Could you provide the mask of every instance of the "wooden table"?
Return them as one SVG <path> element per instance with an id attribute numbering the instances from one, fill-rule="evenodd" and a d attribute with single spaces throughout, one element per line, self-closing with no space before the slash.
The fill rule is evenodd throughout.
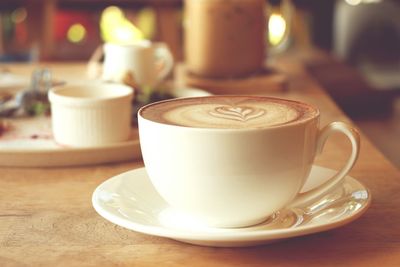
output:
<path id="1" fill-rule="evenodd" d="M 291 239 L 286 241 L 258 247 L 228 249 L 194 246 L 167 239 L 149 236 L 133 232 L 112 224 L 100 217 L 93 209 L 91 203 L 92 192 L 102 182 L 114 175 L 143 166 L 142 162 L 128 162 L 115 164 L 69 168 L 0 168 L 0 266 L 200 266 L 400 266 L 400 174 L 363 135 L 360 158 L 350 174 L 370 188 L 373 198 L 372 206 L 361 218 L 346 226 L 330 231 Z M 322 89 L 303 68 L 302 61 L 305 54 L 301 57 L 287 57 L 277 61 L 276 65 L 280 67 L 289 75 L 290 87 L 287 92 L 272 94 L 276 96 L 305 101 L 320 107 L 322 115 L 322 126 L 333 120 L 349 121 Z M 337 169 L 342 165 L 350 148 L 345 138 L 338 136 L 329 140 L 322 155 L 318 158 L 316 163 L 325 167 Z M 83 74 L 82 65 L 70 64 L 54 64 L 50 66 L 58 78 L 76 77 Z M 29 71 L 35 66 L 13 66 L 9 69 L 17 71 Z"/>

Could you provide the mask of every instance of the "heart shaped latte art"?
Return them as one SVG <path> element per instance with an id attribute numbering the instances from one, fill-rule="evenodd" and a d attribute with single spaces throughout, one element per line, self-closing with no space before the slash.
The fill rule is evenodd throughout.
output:
<path id="1" fill-rule="evenodd" d="M 251 107 L 229 106 L 220 106 L 209 112 L 210 115 L 214 117 L 244 122 L 264 115 L 267 112 L 264 110 L 259 108 L 255 109 Z"/>

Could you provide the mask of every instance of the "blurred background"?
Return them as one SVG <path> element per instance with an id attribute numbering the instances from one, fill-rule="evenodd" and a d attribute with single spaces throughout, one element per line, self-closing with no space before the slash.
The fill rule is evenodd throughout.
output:
<path id="1" fill-rule="evenodd" d="M 272 46 L 279 44 L 287 33 L 290 35 L 284 49 L 288 51 L 295 49 L 317 49 L 323 57 L 305 57 L 304 61 L 310 74 L 323 86 L 336 102 L 353 120 L 393 163 L 400 167 L 400 13 L 400 0 L 271 0 L 268 1 L 271 16 L 268 24 L 269 32 L 266 38 Z M 96 49 L 104 42 L 127 42 L 144 39 L 167 42 L 177 62 L 183 60 L 182 44 L 184 23 L 183 8 L 183 0 L 0 0 L 0 63 L 50 61 L 88 61 Z M 285 11 L 290 13 L 291 21 L 285 20 Z"/>

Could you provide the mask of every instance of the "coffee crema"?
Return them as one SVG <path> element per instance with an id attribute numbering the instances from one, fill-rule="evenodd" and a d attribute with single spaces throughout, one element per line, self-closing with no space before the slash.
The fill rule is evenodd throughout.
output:
<path id="1" fill-rule="evenodd" d="M 263 128 L 293 123 L 307 119 L 315 116 L 318 112 L 315 108 L 303 103 L 287 100 L 266 97 L 238 96 L 208 96 L 206 97 L 201 97 L 170 100 L 152 104 L 145 107 L 140 111 L 142 117 L 149 120 L 161 123 L 187 127 L 204 128 L 238 129 L 247 128 Z"/>

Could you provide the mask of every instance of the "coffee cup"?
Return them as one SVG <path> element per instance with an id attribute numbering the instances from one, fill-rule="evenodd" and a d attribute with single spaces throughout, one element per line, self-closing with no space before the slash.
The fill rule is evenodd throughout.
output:
<path id="1" fill-rule="evenodd" d="M 134 84 L 140 87 L 153 87 L 165 79 L 172 69 L 174 62 L 173 57 L 169 49 L 165 43 L 159 42 L 142 41 L 129 44 L 123 44 L 107 43 L 103 45 L 104 61 L 101 75 L 103 80 L 121 83 L 126 82 L 129 84 Z M 96 59 L 92 59 L 91 61 L 96 61 Z"/>
<path id="2" fill-rule="evenodd" d="M 289 100 L 257 96 L 221 96 L 174 99 L 153 103 L 141 108 L 138 113 L 140 143 L 145 167 L 151 181 L 157 191 L 171 207 L 209 227 L 242 227 L 256 224 L 265 220 L 274 213 L 286 207 L 304 205 L 316 200 L 331 190 L 341 182 L 355 163 L 359 153 L 359 136 L 356 130 L 343 122 L 333 122 L 320 129 L 319 124 L 320 111 L 309 104 Z M 351 142 L 352 152 L 344 167 L 327 182 L 308 192 L 300 193 L 310 173 L 316 154 L 321 151 L 327 138 L 337 132 L 344 134 Z"/>

